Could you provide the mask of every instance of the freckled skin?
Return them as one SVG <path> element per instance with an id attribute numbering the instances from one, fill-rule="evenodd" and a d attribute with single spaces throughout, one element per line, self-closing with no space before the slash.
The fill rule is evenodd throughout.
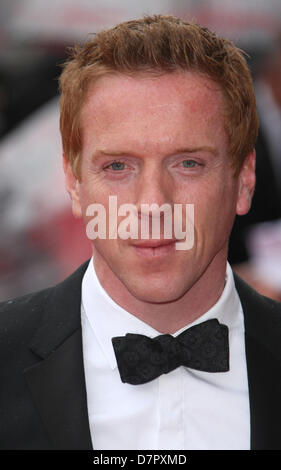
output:
<path id="1" fill-rule="evenodd" d="M 87 223 L 86 208 L 93 202 L 102 203 L 107 209 L 109 195 L 117 195 L 118 204 L 131 203 L 136 205 L 139 211 L 142 203 L 194 204 L 195 216 L 195 243 L 193 249 L 186 251 L 174 251 L 165 256 L 146 259 L 136 252 L 131 240 L 93 240 L 92 244 L 96 271 L 100 281 L 111 297 L 124 308 L 161 332 L 173 332 L 201 315 L 216 302 L 223 289 L 226 264 L 228 239 L 236 213 L 243 214 L 249 210 L 254 184 L 254 152 L 248 156 L 238 178 L 233 177 L 228 150 L 228 139 L 224 128 L 223 97 L 218 85 L 201 75 L 191 72 L 165 74 L 160 77 L 145 76 L 127 77 L 120 75 L 104 77 L 90 88 L 82 113 L 82 180 L 78 182 L 65 159 L 66 186 L 72 198 L 74 215 L 80 217 Z M 115 161 L 123 164 L 111 165 Z"/>

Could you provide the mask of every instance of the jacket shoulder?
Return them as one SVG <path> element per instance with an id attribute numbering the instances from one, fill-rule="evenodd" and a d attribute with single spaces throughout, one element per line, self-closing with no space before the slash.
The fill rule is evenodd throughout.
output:
<path id="1" fill-rule="evenodd" d="M 57 330 L 62 324 L 73 323 L 77 324 L 79 318 L 76 312 L 79 310 L 81 295 L 81 282 L 88 265 L 89 259 L 75 271 L 75 272 L 58 284 L 53 286 L 12 299 L 0 303 L 0 347 L 19 341 L 18 346 L 26 342 L 33 334 L 42 322 L 44 326 L 44 332 L 55 335 Z"/>
<path id="2" fill-rule="evenodd" d="M 53 289 L 54 288 L 47 288 L 42 290 L 11 299 L 0 303 L 0 344 L 4 345 L 6 342 L 13 343 L 20 337 L 20 343 L 22 343 L 24 339 L 24 332 L 26 332 L 29 336 L 39 323 L 43 312 L 43 307 Z"/>
<path id="3" fill-rule="evenodd" d="M 236 286 L 240 299 L 244 315 L 245 329 L 246 334 L 262 344 L 273 353 L 281 354 L 281 303 L 260 294 L 234 273 L 234 277 Z"/>
<path id="4" fill-rule="evenodd" d="M 242 306 L 246 304 L 250 305 L 255 311 L 260 312 L 267 315 L 273 319 L 276 317 L 276 319 L 281 321 L 281 304 L 280 302 L 262 295 L 250 286 L 236 274 L 234 272 L 234 278 L 237 290 L 241 300 Z"/>
<path id="5" fill-rule="evenodd" d="M 53 288 L 51 287 L 39 291 L 33 292 L 20 296 L 0 302 L 0 316 L 11 313 L 12 311 L 19 310 L 30 309 L 30 307 L 35 308 L 48 296 L 50 291 Z"/>

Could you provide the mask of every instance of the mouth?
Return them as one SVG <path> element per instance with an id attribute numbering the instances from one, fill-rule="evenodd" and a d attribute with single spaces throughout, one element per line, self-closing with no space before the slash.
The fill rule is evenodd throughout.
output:
<path id="1" fill-rule="evenodd" d="M 175 251 L 175 246 L 176 240 L 148 240 L 135 244 L 131 245 L 138 255 L 152 258 L 156 257 L 167 256 Z"/>

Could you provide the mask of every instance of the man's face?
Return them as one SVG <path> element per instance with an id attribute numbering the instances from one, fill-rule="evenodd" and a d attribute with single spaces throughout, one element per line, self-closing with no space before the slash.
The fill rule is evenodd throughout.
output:
<path id="1" fill-rule="evenodd" d="M 110 280 L 112 288 L 121 284 L 137 299 L 149 302 L 169 302 L 180 298 L 204 275 L 217 269 L 225 269 L 228 239 L 236 212 L 242 214 L 248 211 L 254 183 L 253 155 L 249 156 L 238 178 L 234 178 L 228 151 L 228 139 L 224 128 L 223 97 L 220 88 L 207 78 L 192 72 L 164 74 L 160 77 L 145 76 L 127 77 L 122 75 L 108 76 L 100 79 L 90 88 L 81 115 L 82 143 L 81 182 L 76 180 L 69 166 L 65 161 L 66 183 L 72 198 L 74 214 L 83 217 L 86 225 L 92 217 L 86 217 L 86 208 L 93 203 L 103 204 L 108 214 L 109 196 L 117 196 L 118 206 L 125 203 L 134 204 L 140 212 L 141 204 L 168 204 L 172 207 L 176 204 L 194 204 L 194 229 L 195 241 L 191 250 L 175 250 L 175 242 L 163 248 L 140 247 L 142 239 L 97 239 L 92 241 L 96 272 L 100 278 Z"/>

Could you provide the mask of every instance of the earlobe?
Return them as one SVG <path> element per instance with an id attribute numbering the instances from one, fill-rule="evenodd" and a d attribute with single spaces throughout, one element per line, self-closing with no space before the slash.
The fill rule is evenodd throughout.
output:
<path id="1" fill-rule="evenodd" d="M 82 217 L 82 213 L 80 199 L 80 182 L 74 174 L 71 165 L 65 155 L 63 155 L 63 168 L 65 176 L 65 186 L 67 191 L 70 196 L 72 203 L 72 210 L 74 217 L 78 218 Z"/>
<path id="2" fill-rule="evenodd" d="M 236 207 L 236 211 L 237 215 L 245 215 L 250 209 L 254 192 L 255 184 L 255 168 L 256 154 L 254 149 L 246 158 L 243 164 L 238 177 L 239 183 L 238 195 Z"/>

